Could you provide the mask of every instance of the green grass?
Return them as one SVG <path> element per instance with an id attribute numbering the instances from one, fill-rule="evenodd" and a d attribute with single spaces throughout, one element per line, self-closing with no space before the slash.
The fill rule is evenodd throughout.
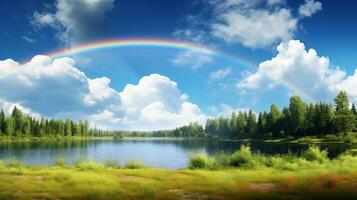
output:
<path id="1" fill-rule="evenodd" d="M 277 143 L 293 143 L 308 144 L 312 144 L 331 143 L 348 143 L 353 144 L 357 143 L 357 135 L 356 131 L 351 133 L 346 134 L 348 135 L 339 134 L 341 135 L 333 135 L 335 134 L 328 135 L 314 136 L 294 137 L 281 138 L 269 139 L 264 140 L 264 142 Z"/>
<path id="2" fill-rule="evenodd" d="M 91 161 L 79 161 L 70 167 L 61 161 L 56 161 L 54 166 L 46 167 L 28 167 L 14 160 L 7 163 L 0 162 L 0 199 L 103 199 L 123 199 L 127 200 L 138 199 L 248 199 L 357 199 L 357 157 L 347 153 L 332 160 L 327 158 L 326 152 L 314 146 L 310 147 L 300 158 L 294 155 L 285 155 L 267 156 L 251 153 L 249 147 L 242 146 L 240 150 L 230 155 L 221 154 L 214 157 L 208 157 L 202 154 L 191 157 L 190 169 L 172 170 L 144 167 L 142 163 L 136 161 L 128 162 L 125 168 L 119 168 L 118 163 L 112 160 L 105 165 Z"/>

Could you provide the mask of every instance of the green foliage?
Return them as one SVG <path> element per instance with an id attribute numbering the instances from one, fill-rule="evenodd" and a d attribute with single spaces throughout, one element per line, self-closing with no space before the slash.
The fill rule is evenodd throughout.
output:
<path id="1" fill-rule="evenodd" d="M 143 162 L 134 160 L 130 160 L 132 161 L 127 161 L 127 162 L 124 167 L 124 168 L 131 169 L 138 169 L 145 168 L 145 166 Z"/>
<path id="2" fill-rule="evenodd" d="M 42 118 L 39 120 L 33 117 L 25 115 L 21 110 L 16 107 L 15 106 L 10 116 L 6 116 L 3 111 L 0 111 L 0 135 L 3 135 L 11 137 L 44 137 L 49 136 L 53 137 L 74 136 L 106 136 L 113 135 L 113 132 L 109 131 L 105 131 L 96 129 L 89 129 L 89 122 L 85 121 L 73 122 L 70 118 L 65 121 L 57 119 L 48 119 Z"/>
<path id="3" fill-rule="evenodd" d="M 205 128 L 205 132 L 209 135 L 213 136 L 226 137 L 253 138 L 275 137 L 280 138 L 293 136 L 298 137 L 323 135 L 343 133 L 347 135 L 348 132 L 357 131 L 357 111 L 354 105 L 353 105 L 351 110 L 349 110 L 349 102 L 347 93 L 342 91 L 335 97 L 335 111 L 332 105 L 324 103 L 307 104 L 298 96 L 292 96 L 288 107 L 284 107 L 282 111 L 274 104 L 270 107 L 270 112 L 260 112 L 257 120 L 255 115 L 251 110 L 247 112 L 241 111 L 237 112 L 233 112 L 230 119 L 224 117 L 220 117 L 216 119 L 208 119 Z"/>
<path id="4" fill-rule="evenodd" d="M 253 161 L 252 159 L 253 157 L 249 146 L 246 146 L 242 145 L 239 150 L 233 153 L 229 159 L 229 166 L 236 167 L 253 167 Z"/>
<path id="5" fill-rule="evenodd" d="M 20 160 L 16 159 L 17 158 L 14 158 L 10 159 L 6 166 L 12 168 L 19 168 L 23 166 L 23 165 Z"/>
<path id="6" fill-rule="evenodd" d="M 67 166 L 67 162 L 63 157 L 59 157 L 55 159 L 54 164 L 54 165 L 59 167 L 63 167 Z"/>
<path id="7" fill-rule="evenodd" d="M 190 159 L 189 164 L 189 169 L 207 169 L 212 168 L 213 164 L 213 160 L 207 157 L 207 155 L 203 154 L 197 154 Z"/>
<path id="8" fill-rule="evenodd" d="M 95 162 L 91 160 L 87 160 L 89 161 L 83 161 L 75 164 L 75 165 L 79 170 L 86 171 L 97 171 L 104 170 L 105 168 L 105 166 L 103 164 Z"/>
<path id="9" fill-rule="evenodd" d="M 328 159 L 327 152 L 326 150 L 322 150 L 317 146 L 310 146 L 302 155 L 303 158 L 309 161 L 316 161 L 320 163 L 323 163 L 327 161 Z"/>
<path id="10" fill-rule="evenodd" d="M 115 159 L 109 159 L 111 160 L 107 160 L 105 163 L 106 168 L 107 167 L 114 168 L 121 168 L 119 161 Z"/>

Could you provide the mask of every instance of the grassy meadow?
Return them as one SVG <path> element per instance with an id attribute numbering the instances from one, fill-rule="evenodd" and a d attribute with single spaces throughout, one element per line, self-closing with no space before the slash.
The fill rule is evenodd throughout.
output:
<path id="1" fill-rule="evenodd" d="M 51 167 L 32 167 L 22 165 L 19 161 L 15 160 L 0 164 L 0 199 L 145 199 L 288 199 L 342 199 L 357 199 L 357 157 L 347 153 L 332 160 L 328 159 L 325 152 L 316 147 L 311 147 L 300 156 L 290 155 L 265 156 L 251 153 L 249 147 L 242 146 L 240 150 L 230 155 L 218 155 L 214 157 L 208 157 L 204 155 L 196 155 L 191 158 L 188 169 L 172 170 L 152 168 L 145 166 L 140 161 L 131 161 L 122 167 L 116 160 L 110 160 L 103 164 L 92 161 L 78 161 L 69 166 L 63 159 L 57 159 Z"/>

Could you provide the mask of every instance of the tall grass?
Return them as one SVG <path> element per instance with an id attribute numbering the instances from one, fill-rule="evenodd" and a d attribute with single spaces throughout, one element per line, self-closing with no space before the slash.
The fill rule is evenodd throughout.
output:
<path id="1" fill-rule="evenodd" d="M 126 166 L 125 164 L 124 168 L 131 169 L 138 169 L 145 168 L 145 166 L 143 162 L 135 160 L 129 160 L 131 161 L 127 161 Z"/>
<path id="2" fill-rule="evenodd" d="M 277 170 L 290 170 L 290 171 L 302 169 L 315 168 L 324 168 L 328 166 L 332 166 L 336 167 L 338 162 L 342 165 L 346 162 L 348 163 L 349 161 L 356 160 L 353 164 L 357 167 L 357 158 L 349 154 L 344 154 L 333 160 L 330 160 L 327 155 L 328 154 L 326 150 L 322 150 L 316 146 L 311 146 L 300 156 L 290 154 L 270 156 L 259 154 L 253 154 L 248 146 L 242 145 L 240 149 L 232 154 L 224 154 L 222 153 L 210 158 L 210 157 L 199 155 L 192 157 L 187 168 L 192 169 L 216 169 L 229 168 L 252 169 L 256 169 L 269 168 Z"/>
<path id="3" fill-rule="evenodd" d="M 189 162 L 189 169 L 205 169 L 203 168 L 209 169 L 213 167 L 213 160 L 206 155 L 204 154 L 198 154 L 192 157 L 191 158 Z"/>

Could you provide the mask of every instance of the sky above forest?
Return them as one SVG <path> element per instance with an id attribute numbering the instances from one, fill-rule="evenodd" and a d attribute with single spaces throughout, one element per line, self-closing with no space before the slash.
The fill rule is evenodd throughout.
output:
<path id="1" fill-rule="evenodd" d="M 353 102 L 357 102 L 357 12 L 357 2 L 345 0 L 152 0 L 11 0 L 0 0 L 0 107 L 9 114 L 15 105 L 26 113 L 37 117 L 64 118 L 70 117 L 76 120 L 89 120 L 93 126 L 101 128 L 139 130 L 169 129 L 195 121 L 202 123 L 209 117 L 228 116 L 234 111 L 251 109 L 255 112 L 268 110 L 273 102 L 281 108 L 288 104 L 291 95 L 299 95 L 307 102 L 327 101 L 333 103 L 333 97 L 339 90 L 346 90 Z M 81 51 L 65 51 L 79 47 L 83 47 Z M 101 47 L 92 44 L 104 43 Z"/>

